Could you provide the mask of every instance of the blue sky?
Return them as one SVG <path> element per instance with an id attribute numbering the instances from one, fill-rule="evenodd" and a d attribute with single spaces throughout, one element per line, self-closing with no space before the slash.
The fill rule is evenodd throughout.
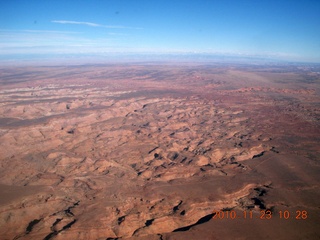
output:
<path id="1" fill-rule="evenodd" d="M 213 0 L 145 0 L 90 0 L 85 1 L 57 0 L 11 0 L 0 2 L 0 55 L 25 54 L 93 54 L 124 53 L 203 53 L 248 56 L 268 57 L 286 60 L 320 62 L 320 0 L 258 0 L 254 1 L 234 0 L 217 1 Z"/>

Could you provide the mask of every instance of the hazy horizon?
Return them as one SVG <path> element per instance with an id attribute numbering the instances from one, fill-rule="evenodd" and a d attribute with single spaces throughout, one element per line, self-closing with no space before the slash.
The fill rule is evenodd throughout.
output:
<path id="1" fill-rule="evenodd" d="M 24 1 L 16 0 L 1 3 L 0 14 L 0 60 L 13 60 L 26 59 L 31 56 L 38 58 L 56 58 L 61 56 L 92 57 L 113 57 L 117 55 L 172 55 L 184 57 L 188 55 L 199 56 L 204 55 L 217 57 L 222 56 L 236 58 L 256 58 L 277 61 L 320 63 L 320 19 L 318 15 L 320 11 L 320 1 L 314 1 L 209 1 L 113 1 L 77 1 L 77 5 L 71 1 Z"/>

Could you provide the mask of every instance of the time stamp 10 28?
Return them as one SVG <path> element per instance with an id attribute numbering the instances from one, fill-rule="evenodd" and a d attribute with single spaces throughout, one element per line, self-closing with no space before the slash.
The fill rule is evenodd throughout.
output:
<path id="1" fill-rule="evenodd" d="M 228 219 L 234 220 L 237 219 L 254 219 L 269 220 L 276 217 L 282 219 L 286 220 L 290 219 L 301 220 L 306 220 L 308 217 L 308 212 L 305 210 L 288 211 L 288 210 L 273 212 L 270 210 L 262 210 L 258 212 L 256 211 L 249 210 L 237 211 L 233 210 L 227 211 L 218 210 L 213 212 L 213 214 L 214 214 L 212 218 L 217 220 Z"/>

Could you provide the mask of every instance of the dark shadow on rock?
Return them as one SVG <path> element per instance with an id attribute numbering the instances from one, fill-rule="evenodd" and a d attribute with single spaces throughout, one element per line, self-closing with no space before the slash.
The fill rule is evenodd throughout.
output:
<path id="1" fill-rule="evenodd" d="M 191 225 L 183 227 L 173 230 L 173 232 L 177 232 L 186 231 L 190 230 L 191 228 L 197 225 L 203 224 L 204 223 L 210 221 L 215 214 L 216 213 L 212 213 L 212 214 L 207 215 L 201 218 L 195 223 Z"/>

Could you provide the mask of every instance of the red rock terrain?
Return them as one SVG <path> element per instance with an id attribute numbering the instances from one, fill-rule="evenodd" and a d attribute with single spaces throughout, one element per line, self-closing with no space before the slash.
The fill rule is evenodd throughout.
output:
<path id="1" fill-rule="evenodd" d="M 315 67 L 282 66 L 200 65 L 138 65 L 110 65 L 97 65 L 41 67 L 3 67 L 0 72 L 0 225 L 1 239 L 226 239 L 319 239 L 320 210 L 319 206 L 320 190 L 320 126 L 319 117 L 320 69 Z"/>

